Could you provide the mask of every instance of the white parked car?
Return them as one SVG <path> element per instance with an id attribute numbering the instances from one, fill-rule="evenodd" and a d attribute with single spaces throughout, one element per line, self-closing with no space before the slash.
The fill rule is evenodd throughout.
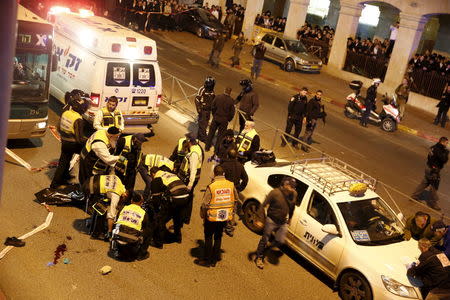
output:
<path id="1" fill-rule="evenodd" d="M 298 195 L 286 242 L 288 246 L 308 260 L 335 281 L 335 285 L 342 299 L 422 299 L 419 289 L 412 286 L 406 275 L 407 265 L 417 260 L 420 253 L 415 240 L 403 241 L 403 225 L 400 219 L 388 205 L 375 191 L 376 180 L 360 171 L 334 158 L 325 157 L 317 159 L 307 159 L 295 162 L 278 161 L 270 166 L 257 166 L 250 162 L 244 165 L 250 179 L 248 186 L 242 193 L 241 202 L 244 215 L 244 224 L 252 231 L 259 232 L 263 229 L 264 217 L 259 209 L 267 194 L 274 188 L 279 186 L 283 177 L 288 176 L 296 178 Z M 364 182 L 369 187 L 363 196 L 352 196 L 349 192 L 350 187 L 357 182 Z"/>

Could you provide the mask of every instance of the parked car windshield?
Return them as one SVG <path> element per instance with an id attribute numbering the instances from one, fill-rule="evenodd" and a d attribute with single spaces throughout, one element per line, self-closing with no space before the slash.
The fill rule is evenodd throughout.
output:
<path id="1" fill-rule="evenodd" d="M 307 52 L 306 48 L 304 46 L 300 41 L 292 40 L 285 40 L 285 42 L 288 48 L 288 50 L 298 53 Z"/>
<path id="2" fill-rule="evenodd" d="M 203 21 L 207 23 L 217 21 L 217 20 L 214 15 L 213 15 L 209 12 L 203 9 L 199 9 L 197 10 L 200 17 Z"/>
<path id="3" fill-rule="evenodd" d="M 403 227 L 395 215 L 380 198 L 375 198 L 366 200 L 338 203 L 338 206 L 344 218 L 350 233 L 355 243 L 362 245 L 384 245 L 399 242 L 403 240 Z"/>

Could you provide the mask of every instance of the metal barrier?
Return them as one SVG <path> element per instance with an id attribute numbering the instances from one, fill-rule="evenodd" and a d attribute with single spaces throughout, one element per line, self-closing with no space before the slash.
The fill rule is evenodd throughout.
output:
<path id="1" fill-rule="evenodd" d="M 356 53 L 351 51 L 347 51 L 346 62 L 345 60 L 344 70 L 363 76 L 369 78 L 379 78 L 383 81 L 386 74 L 388 64 L 389 60 L 374 58 L 364 54 Z"/>
<path id="2" fill-rule="evenodd" d="M 327 64 L 328 60 L 330 46 L 328 42 L 318 40 L 311 38 L 301 38 L 300 41 L 307 47 L 308 51 L 320 58 L 324 64 Z"/>
<path id="3" fill-rule="evenodd" d="M 411 91 L 430 97 L 437 99 L 441 99 L 444 90 L 450 81 L 450 75 L 442 75 L 438 73 L 433 71 L 414 70 L 409 74 L 412 79 Z"/>

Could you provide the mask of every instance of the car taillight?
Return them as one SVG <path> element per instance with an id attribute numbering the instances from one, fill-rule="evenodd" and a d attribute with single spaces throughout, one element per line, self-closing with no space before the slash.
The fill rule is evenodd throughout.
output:
<path id="1" fill-rule="evenodd" d="M 156 106 L 159 107 L 161 103 L 162 95 L 158 95 L 156 103 Z"/>
<path id="2" fill-rule="evenodd" d="M 92 93 L 91 94 L 90 98 L 91 100 L 91 106 L 96 107 L 100 106 L 99 105 L 100 99 L 100 94 Z"/>
<path id="3" fill-rule="evenodd" d="M 152 47 L 150 46 L 145 46 L 144 49 L 144 54 L 147 55 L 151 55 L 152 53 Z"/>

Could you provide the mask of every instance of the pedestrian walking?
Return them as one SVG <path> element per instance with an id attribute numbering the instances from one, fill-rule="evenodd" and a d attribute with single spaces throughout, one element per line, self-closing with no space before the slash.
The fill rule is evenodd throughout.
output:
<path id="1" fill-rule="evenodd" d="M 447 116 L 448 111 L 450 107 L 450 85 L 447 85 L 447 86 L 442 96 L 440 102 L 435 106 L 438 107 L 438 112 L 434 120 L 434 125 L 438 125 L 440 123 L 442 128 L 444 128 L 448 117 Z"/>
<path id="2" fill-rule="evenodd" d="M 200 211 L 200 215 L 204 222 L 205 249 L 203 259 L 197 261 L 197 264 L 207 267 L 215 267 L 217 262 L 222 260 L 221 253 L 221 245 L 224 228 L 227 222 L 232 219 L 236 199 L 238 199 L 238 194 L 233 182 L 226 180 L 224 176 L 224 169 L 220 166 L 216 166 L 214 169 L 214 178 L 212 183 L 206 189 Z"/>
<path id="3" fill-rule="evenodd" d="M 209 75 L 205 80 L 204 85 L 199 88 L 195 101 L 196 108 L 198 115 L 198 131 L 197 136 L 200 141 L 206 142 L 207 136 L 206 131 L 209 123 L 213 101 L 215 97 L 214 89 L 215 85 L 215 79 Z"/>
<path id="4" fill-rule="evenodd" d="M 312 136 L 316 127 L 318 119 L 323 117 L 323 106 L 321 103 L 321 98 L 323 93 L 321 90 L 317 90 L 315 96 L 310 99 L 306 107 L 306 130 L 302 140 L 310 146 L 312 142 Z M 306 152 L 310 152 L 309 147 L 302 144 L 301 149 Z"/>
<path id="5" fill-rule="evenodd" d="M 244 37 L 244 33 L 242 32 L 240 32 L 233 45 L 232 48 L 234 52 L 233 56 L 231 57 L 232 63 L 231 62 L 231 67 L 238 66 L 240 65 L 240 59 L 239 57 L 242 50 L 245 44 L 246 40 Z"/>
<path id="6" fill-rule="evenodd" d="M 295 200 L 297 197 L 296 186 L 296 182 L 294 178 L 286 176 L 281 182 L 281 186 L 272 190 L 267 196 L 260 208 L 262 210 L 267 206 L 268 206 L 263 235 L 258 245 L 256 255 L 255 263 L 258 268 L 263 269 L 264 267 L 264 254 L 270 237 L 274 234 L 275 240 L 271 246 L 279 247 L 284 243 L 287 232 L 294 210 L 295 204 Z"/>
<path id="7" fill-rule="evenodd" d="M 399 111 L 399 115 L 400 119 L 403 119 L 406 107 L 406 104 L 408 100 L 410 90 L 408 78 L 404 78 L 401 84 L 396 88 L 395 93 L 397 97 L 397 104 Z"/>
<path id="8" fill-rule="evenodd" d="M 232 90 L 230 87 L 226 87 L 223 94 L 217 96 L 213 99 L 211 110 L 213 118 L 209 129 L 208 136 L 206 141 L 205 150 L 208 152 L 210 149 L 216 130 L 217 132 L 216 144 L 215 148 L 217 148 L 217 145 L 223 137 L 224 133 L 228 126 L 228 123 L 233 119 L 235 111 L 234 100 L 230 95 Z"/>
<path id="9" fill-rule="evenodd" d="M 259 99 L 258 94 L 254 91 L 252 81 L 248 79 L 240 80 L 240 85 L 242 86 L 242 90 L 236 99 L 236 103 L 239 103 L 239 124 L 240 128 L 239 131 L 243 131 L 246 121 L 253 121 L 253 116 L 259 107 Z"/>
<path id="10" fill-rule="evenodd" d="M 377 93 L 377 89 L 380 83 L 381 83 L 381 79 L 377 78 L 373 79 L 372 85 L 368 88 L 365 100 L 365 110 L 362 115 L 362 117 L 360 123 L 361 126 L 366 127 L 372 110 L 375 109 L 376 99 Z"/>
<path id="11" fill-rule="evenodd" d="M 266 48 L 264 45 L 264 42 L 261 41 L 260 43 L 255 46 L 254 47 L 252 51 L 253 57 L 254 57 L 252 69 L 251 67 L 251 78 L 256 81 L 257 79 L 260 75 L 262 68 L 263 61 L 265 56 Z"/>
<path id="12" fill-rule="evenodd" d="M 301 132 L 304 118 L 306 113 L 307 103 L 308 102 L 307 97 L 308 89 L 304 86 L 297 95 L 292 96 L 289 102 L 288 107 L 288 115 L 287 117 L 285 133 L 291 135 L 292 127 L 295 126 L 293 137 L 298 138 Z M 290 138 L 286 136 L 282 136 L 281 148 L 282 147 L 286 146 L 286 141 L 290 141 Z M 298 140 L 292 140 L 292 144 L 294 148 L 298 149 Z"/>
<path id="13" fill-rule="evenodd" d="M 411 197 L 416 200 L 420 200 L 420 197 L 427 187 L 430 187 L 430 199 L 427 203 L 430 207 L 436 210 L 441 210 L 437 203 L 439 200 L 438 196 L 437 191 L 439 187 L 440 179 L 440 171 L 448 161 L 449 152 L 447 148 L 448 144 L 448 137 L 441 137 L 437 143 L 431 147 L 427 157 L 427 162 L 425 170 L 425 175 L 421 183 L 417 187 Z"/>

